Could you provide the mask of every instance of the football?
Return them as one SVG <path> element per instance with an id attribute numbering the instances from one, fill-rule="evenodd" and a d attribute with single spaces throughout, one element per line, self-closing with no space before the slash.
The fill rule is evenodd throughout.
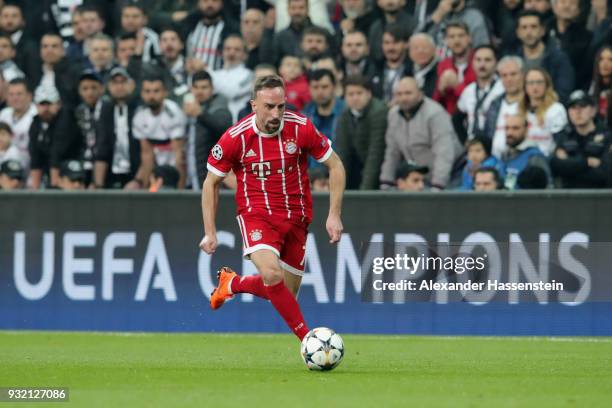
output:
<path id="1" fill-rule="evenodd" d="M 302 340 L 301 349 L 301 354 L 304 362 L 310 370 L 323 371 L 331 370 L 338 366 L 342 360 L 344 355 L 344 344 L 342 338 L 330 328 L 320 327 L 311 330 Z"/>

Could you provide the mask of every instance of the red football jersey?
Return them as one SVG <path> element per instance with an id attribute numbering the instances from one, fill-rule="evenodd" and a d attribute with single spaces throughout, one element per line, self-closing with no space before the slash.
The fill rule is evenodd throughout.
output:
<path id="1" fill-rule="evenodd" d="M 308 154 L 320 162 L 326 161 L 333 153 L 327 137 L 321 134 L 306 117 L 290 111 L 285 111 L 279 131 L 273 134 L 265 134 L 258 129 L 255 123 L 255 114 L 251 114 L 225 132 L 209 154 L 207 169 L 222 178 L 232 169 L 237 177 L 236 200 L 239 214 L 258 213 L 309 223 L 312 219 L 312 201 L 308 173 Z"/>

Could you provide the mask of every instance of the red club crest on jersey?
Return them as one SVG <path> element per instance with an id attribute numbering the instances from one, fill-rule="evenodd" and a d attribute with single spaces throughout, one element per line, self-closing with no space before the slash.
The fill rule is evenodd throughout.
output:
<path id="1" fill-rule="evenodd" d="M 296 143 L 292 140 L 290 140 L 285 142 L 284 143 L 286 152 L 291 155 L 296 153 L 298 148 L 297 147 Z"/>
<path id="2" fill-rule="evenodd" d="M 260 230 L 253 230 L 252 232 L 251 230 L 250 237 L 251 241 L 255 242 L 261 240 L 262 238 L 262 231 Z"/>

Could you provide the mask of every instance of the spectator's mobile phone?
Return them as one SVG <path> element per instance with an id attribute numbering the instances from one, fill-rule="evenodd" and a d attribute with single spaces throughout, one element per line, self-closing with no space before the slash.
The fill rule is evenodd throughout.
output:
<path id="1" fill-rule="evenodd" d="M 189 103 L 189 104 L 197 102 L 196 101 L 196 99 L 194 95 L 190 92 L 186 94 L 185 95 L 183 101 L 185 103 Z"/>

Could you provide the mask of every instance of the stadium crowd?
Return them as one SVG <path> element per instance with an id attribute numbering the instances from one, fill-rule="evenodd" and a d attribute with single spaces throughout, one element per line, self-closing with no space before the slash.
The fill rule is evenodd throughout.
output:
<path id="1" fill-rule="evenodd" d="M 347 189 L 423 191 L 570 188 L 607 188 L 612 186 L 612 149 L 608 118 L 612 109 L 612 6 L 605 0 L 99 0 L 0 0 L 0 188 L 5 189 L 188 189 L 199 190 L 206 175 L 206 158 L 227 127 L 250 114 L 251 87 L 257 77 L 278 73 L 286 83 L 288 109 L 303 113 L 331 140 L 347 171 Z M 328 189 L 326 169 L 312 161 L 310 171 L 314 191 Z M 224 188 L 235 188 L 235 179 L 226 178 Z"/>

